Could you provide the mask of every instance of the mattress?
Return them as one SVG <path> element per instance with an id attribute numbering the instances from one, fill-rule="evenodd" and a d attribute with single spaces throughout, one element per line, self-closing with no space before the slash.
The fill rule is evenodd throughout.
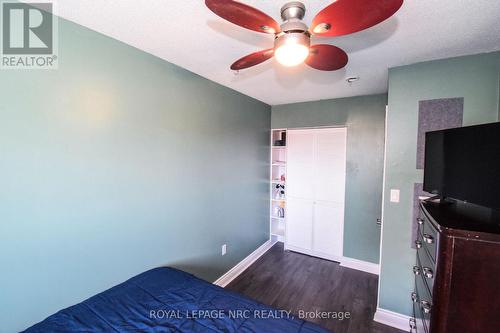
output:
<path id="1" fill-rule="evenodd" d="M 221 288 L 180 270 L 164 267 L 150 270 L 134 277 L 110 289 L 96 295 L 80 303 L 62 310 L 24 331 L 29 333 L 42 332 L 228 332 L 280 332 L 323 333 L 328 331 L 314 324 L 294 317 L 290 313 L 269 307 L 236 293 Z"/>

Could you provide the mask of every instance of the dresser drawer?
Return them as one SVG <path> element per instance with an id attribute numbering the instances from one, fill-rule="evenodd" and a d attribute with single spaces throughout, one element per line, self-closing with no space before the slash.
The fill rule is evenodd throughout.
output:
<path id="1" fill-rule="evenodd" d="M 412 333 L 414 332 L 421 333 L 427 333 L 429 332 L 427 324 L 423 315 L 421 307 L 419 302 L 414 302 L 413 305 L 413 313 L 414 317 L 413 318 L 415 319 Z"/>
<path id="2" fill-rule="evenodd" d="M 431 223 L 425 215 L 426 214 L 422 214 L 418 220 L 419 226 L 418 231 L 419 229 L 419 238 L 420 239 L 416 240 L 421 242 L 421 247 L 425 249 L 429 254 L 431 260 L 434 264 L 436 261 L 436 253 L 437 249 L 438 233 Z"/>
<path id="3" fill-rule="evenodd" d="M 423 247 L 417 250 L 417 264 L 420 268 L 420 275 L 425 283 L 430 295 L 432 295 L 436 271 L 436 267 L 434 263 L 431 259 L 429 254 Z"/>
<path id="4" fill-rule="evenodd" d="M 411 295 L 413 306 L 414 317 L 415 319 L 414 325 L 417 332 L 429 333 L 429 329 L 432 303 L 432 290 L 434 274 L 434 266 L 431 261 L 429 255 L 423 246 L 419 247 L 417 245 L 417 251 L 416 262 L 413 268 L 413 271 L 415 279 L 415 290 Z M 421 234 L 417 240 L 422 240 Z"/>
<path id="5" fill-rule="evenodd" d="M 412 297 L 414 311 L 414 315 L 416 320 L 417 331 L 419 327 L 421 332 L 423 327 L 425 332 L 429 331 L 428 329 L 430 325 L 431 312 L 432 304 L 432 299 L 429 293 L 421 276 L 415 276 L 415 293 Z"/>
<path id="6" fill-rule="evenodd" d="M 421 264 L 417 254 L 417 262 L 415 266 L 413 268 L 413 272 L 415 276 L 415 285 L 419 292 L 418 296 L 420 300 L 425 299 L 423 300 L 431 301 L 432 299 L 432 290 L 433 289 L 429 288 L 429 285 L 426 280 L 427 279 L 424 275 L 424 271 Z"/>

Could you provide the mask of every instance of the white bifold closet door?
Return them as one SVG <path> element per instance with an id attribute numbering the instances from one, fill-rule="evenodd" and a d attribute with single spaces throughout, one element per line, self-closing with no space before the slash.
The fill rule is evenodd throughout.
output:
<path id="1" fill-rule="evenodd" d="M 288 130 L 287 137 L 287 212 L 285 243 L 287 249 L 338 261 L 343 255 L 343 235 L 344 213 L 346 168 L 346 140 L 347 132 L 346 128 L 323 128 L 319 129 L 310 129 Z"/>

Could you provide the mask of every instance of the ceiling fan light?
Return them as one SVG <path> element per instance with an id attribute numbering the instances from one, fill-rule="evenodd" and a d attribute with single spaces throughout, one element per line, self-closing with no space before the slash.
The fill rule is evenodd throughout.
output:
<path id="1" fill-rule="evenodd" d="M 291 67 L 296 66 L 302 63 L 306 60 L 309 55 L 309 39 L 305 34 L 300 33 L 298 34 L 288 34 L 281 37 L 276 40 L 275 49 L 274 55 L 279 63 L 286 67 Z"/>

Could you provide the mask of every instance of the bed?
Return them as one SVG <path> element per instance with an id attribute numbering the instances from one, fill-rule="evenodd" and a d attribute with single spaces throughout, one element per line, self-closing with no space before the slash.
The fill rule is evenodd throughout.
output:
<path id="1" fill-rule="evenodd" d="M 324 333 L 329 332 L 314 324 L 296 318 L 284 311 L 277 310 L 209 283 L 177 269 L 163 267 L 150 270 L 134 277 L 112 288 L 94 296 L 80 303 L 62 310 L 24 331 L 29 333 L 42 332 L 187 332 L 263 332 L 267 333 L 278 332 Z"/>

